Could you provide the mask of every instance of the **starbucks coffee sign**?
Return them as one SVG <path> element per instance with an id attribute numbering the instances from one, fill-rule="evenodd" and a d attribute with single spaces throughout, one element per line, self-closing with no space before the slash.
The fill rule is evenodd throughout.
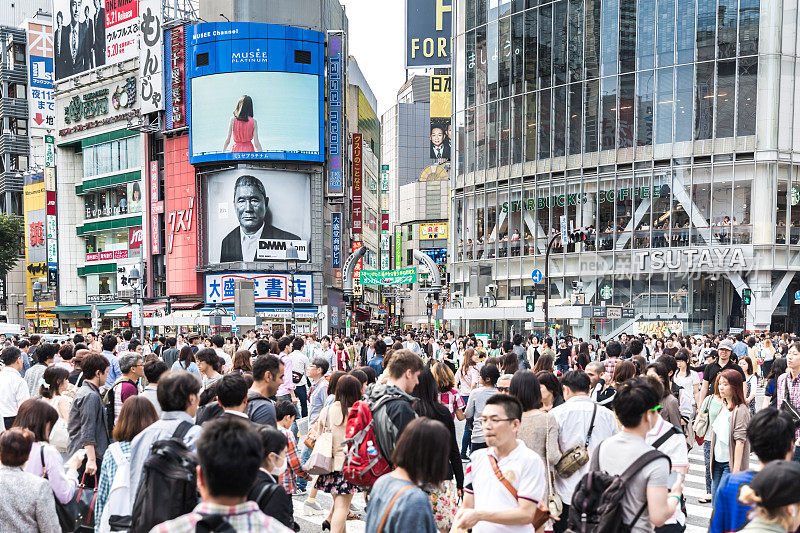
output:
<path id="1" fill-rule="evenodd" d="M 560 207 L 581 205 L 594 200 L 590 197 L 596 193 L 573 193 L 544 197 L 531 197 L 521 200 L 505 202 L 500 205 L 502 213 L 550 209 Z M 617 201 L 622 202 L 634 200 L 648 200 L 652 198 L 669 197 L 671 191 L 667 185 L 662 185 L 651 187 L 639 187 L 604 190 L 597 191 L 596 196 L 598 204 Z"/>

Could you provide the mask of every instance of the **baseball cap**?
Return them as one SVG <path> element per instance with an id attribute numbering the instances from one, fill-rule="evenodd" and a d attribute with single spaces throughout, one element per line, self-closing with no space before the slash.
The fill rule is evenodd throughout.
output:
<path id="1" fill-rule="evenodd" d="M 800 503 L 800 463 L 782 460 L 769 462 L 760 472 L 756 473 L 749 485 L 761 500 L 760 505 L 769 509 L 774 509 L 796 503 Z"/>
<path id="2" fill-rule="evenodd" d="M 732 352 L 734 347 L 733 343 L 729 340 L 726 339 L 719 344 L 718 349 L 718 350 L 722 350 L 724 349 Z"/>

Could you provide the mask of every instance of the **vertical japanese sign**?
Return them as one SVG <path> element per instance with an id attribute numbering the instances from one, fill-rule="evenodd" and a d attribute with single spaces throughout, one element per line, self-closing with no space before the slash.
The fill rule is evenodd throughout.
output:
<path id="1" fill-rule="evenodd" d="M 158 162 L 154 160 L 150 162 L 150 218 L 151 248 L 152 255 L 158 255 L 161 249 L 160 234 L 161 225 L 159 215 L 164 212 L 164 203 L 159 197 L 159 183 Z"/>
<path id="2" fill-rule="evenodd" d="M 328 195 L 340 195 L 344 194 L 343 181 L 342 162 L 343 108 L 343 61 L 342 50 L 343 38 L 340 34 L 330 38 L 329 47 L 327 75 L 328 105 L 328 153 L 329 157 L 328 166 Z"/>
<path id="3" fill-rule="evenodd" d="M 381 258 L 380 265 L 381 270 L 390 270 L 390 246 L 391 234 L 387 232 L 381 234 L 380 239 Z"/>
<path id="4" fill-rule="evenodd" d="M 402 268 L 402 227 L 398 225 L 395 229 L 395 251 L 394 249 L 395 257 L 395 268 L 398 269 Z"/>
<path id="5" fill-rule="evenodd" d="M 362 195 L 363 179 L 362 140 L 362 135 L 354 133 L 352 137 L 352 176 L 353 180 L 352 189 L 352 234 L 362 234 L 363 206 L 363 199 Z"/>
<path id="6" fill-rule="evenodd" d="M 451 76 L 431 76 L 430 83 L 430 157 L 440 162 L 449 161 L 451 157 L 451 149 L 452 145 L 451 138 Z"/>
<path id="7" fill-rule="evenodd" d="M 54 54 L 52 28 L 48 25 L 43 25 L 27 22 L 27 47 L 29 71 L 29 82 L 28 99 L 30 124 L 30 133 L 35 135 L 34 129 L 55 129 L 55 106 L 53 94 L 54 68 Z"/>
<path id="8" fill-rule="evenodd" d="M 164 80 L 162 47 L 163 37 L 163 30 L 162 26 L 163 18 L 161 0 L 141 0 L 140 4 L 141 14 L 141 38 L 139 50 L 139 75 L 141 106 L 141 113 L 146 114 L 164 109 Z"/>
<path id="9" fill-rule="evenodd" d="M 341 252 L 342 221 L 342 213 L 332 213 L 332 268 L 341 268 L 342 257 Z"/>
<path id="10" fill-rule="evenodd" d="M 362 287 L 360 281 L 360 275 L 363 265 L 363 256 L 357 263 L 354 268 L 353 275 L 353 284 L 352 282 L 354 296 L 362 296 Z M 354 241 L 352 245 L 351 253 L 354 253 L 364 245 L 362 241 Z"/>
<path id="11" fill-rule="evenodd" d="M 165 49 L 167 53 L 166 57 L 170 64 L 169 88 L 166 92 L 166 129 L 169 130 L 186 126 L 185 87 L 185 26 L 181 25 L 169 30 Z"/>
<path id="12" fill-rule="evenodd" d="M 57 239 L 58 235 L 57 222 L 56 179 L 55 175 L 54 144 L 54 137 L 51 135 L 45 135 L 45 157 L 44 184 L 46 204 L 45 208 L 46 226 L 46 242 L 48 269 L 48 285 L 52 288 L 56 288 L 58 281 L 58 248 Z"/>

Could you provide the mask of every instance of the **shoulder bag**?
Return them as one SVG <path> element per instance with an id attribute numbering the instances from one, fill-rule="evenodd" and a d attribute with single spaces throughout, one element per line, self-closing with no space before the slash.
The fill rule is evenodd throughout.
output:
<path id="1" fill-rule="evenodd" d="M 54 494 L 55 508 L 57 517 L 62 531 L 75 531 L 79 524 L 81 517 L 81 513 L 75 497 L 66 504 L 62 504 Z M 42 477 L 50 483 L 46 470 L 44 453 L 43 449 L 44 447 L 40 442 L 40 456 L 42 467 Z"/>
<path id="2" fill-rule="evenodd" d="M 548 451 L 549 432 L 550 422 L 550 415 L 545 412 L 546 422 L 545 455 L 544 460 L 548 486 L 548 508 L 551 517 L 558 518 L 561 514 L 563 510 L 563 502 L 559 495 L 555 491 L 553 487 L 553 473 L 549 466 Z"/>
<path id="3" fill-rule="evenodd" d="M 591 438 L 596 414 L 598 407 L 595 402 L 593 409 L 592 417 L 590 422 L 590 426 L 585 441 L 575 445 L 566 451 L 561 457 L 555 467 L 556 471 L 560 477 L 567 478 L 571 476 L 587 463 L 589 460 L 588 444 Z"/>
<path id="4" fill-rule="evenodd" d="M 789 380 L 790 377 L 787 371 L 786 375 L 784 397 L 780 402 L 780 410 L 788 414 L 791 418 L 794 425 L 795 429 L 800 428 L 800 413 L 796 407 L 791 402 L 789 392 L 790 385 Z"/>
<path id="5" fill-rule="evenodd" d="M 500 470 L 496 460 L 491 454 L 487 454 L 494 473 L 497 478 L 510 493 L 516 501 L 518 498 L 518 493 L 514 487 L 505 477 Z M 533 518 L 532 525 L 535 531 L 551 518 L 550 512 L 543 510 L 539 507 L 537 507 Z"/>
<path id="6" fill-rule="evenodd" d="M 328 427 L 328 416 L 331 408 L 327 407 L 324 413 L 321 413 L 319 423 L 322 423 L 322 428 L 314 444 L 312 453 L 303 466 L 304 470 L 311 475 L 315 475 L 330 474 L 333 470 L 333 437 L 332 433 Z"/>
<path id="7" fill-rule="evenodd" d="M 708 430 L 709 424 L 709 412 L 711 395 L 708 395 L 701 406 L 701 411 L 698 415 L 693 425 L 694 432 L 697 437 L 704 438 Z"/>
<path id="8" fill-rule="evenodd" d="M 398 490 L 389 502 L 379 524 L 377 531 L 377 533 L 382 533 L 384 528 L 390 512 L 392 508 L 399 496 L 407 490 L 413 488 L 413 485 L 409 484 L 404 486 Z"/>

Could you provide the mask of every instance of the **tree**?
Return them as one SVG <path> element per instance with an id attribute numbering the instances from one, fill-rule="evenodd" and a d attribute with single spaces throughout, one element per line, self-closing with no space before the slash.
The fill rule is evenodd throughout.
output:
<path id="1" fill-rule="evenodd" d="M 18 216 L 0 214 L 0 275 L 5 275 L 16 265 L 24 251 L 24 225 L 23 218 Z"/>

